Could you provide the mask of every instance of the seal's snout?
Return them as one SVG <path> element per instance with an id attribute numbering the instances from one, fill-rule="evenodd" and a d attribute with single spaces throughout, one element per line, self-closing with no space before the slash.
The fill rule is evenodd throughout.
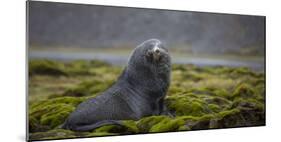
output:
<path id="1" fill-rule="evenodd" d="M 159 52 L 160 54 L 160 50 L 159 47 L 155 47 L 154 50 L 154 52 L 158 54 Z"/>
<path id="2" fill-rule="evenodd" d="M 155 39 L 151 39 L 149 40 L 148 40 L 142 43 L 139 47 L 141 47 L 143 50 L 145 54 L 145 56 L 148 60 L 149 61 L 153 61 L 155 63 L 159 63 L 163 61 L 166 61 L 162 59 L 167 58 L 168 58 L 169 55 L 168 51 L 160 40 Z"/>
<path id="3" fill-rule="evenodd" d="M 157 46 L 156 45 L 153 49 L 153 57 L 157 62 L 160 58 L 161 54 L 161 48 L 160 48 Z"/>

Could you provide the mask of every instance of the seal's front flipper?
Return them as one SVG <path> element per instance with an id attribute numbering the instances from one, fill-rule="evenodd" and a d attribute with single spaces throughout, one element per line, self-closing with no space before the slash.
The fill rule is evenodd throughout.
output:
<path id="1" fill-rule="evenodd" d="M 87 125 L 76 126 L 76 127 L 72 129 L 75 131 L 90 131 L 99 127 L 107 125 L 116 125 L 125 126 L 123 125 L 122 125 L 121 121 L 117 120 L 105 120 L 95 123 Z"/>

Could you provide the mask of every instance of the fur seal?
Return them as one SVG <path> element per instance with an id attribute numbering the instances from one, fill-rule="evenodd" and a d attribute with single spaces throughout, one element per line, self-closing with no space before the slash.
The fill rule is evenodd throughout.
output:
<path id="1" fill-rule="evenodd" d="M 165 109 L 164 102 L 164 98 L 167 92 L 170 83 L 171 61 L 168 51 L 158 39 L 151 39 L 146 41 L 145 41 L 136 47 L 131 54 L 127 64 L 122 73 L 119 77 L 115 84 L 98 96 L 87 100 L 78 105 L 75 111 L 71 113 L 62 126 L 62 128 L 77 131 L 89 131 L 102 126 L 112 124 L 122 125 L 121 120 L 137 120 L 145 116 L 158 115 L 163 114 Z"/>

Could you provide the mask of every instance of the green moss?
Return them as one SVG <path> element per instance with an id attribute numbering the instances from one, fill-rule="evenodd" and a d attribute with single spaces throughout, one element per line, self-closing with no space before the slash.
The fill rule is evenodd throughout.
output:
<path id="1" fill-rule="evenodd" d="M 217 94 L 212 91 L 208 89 L 192 89 L 186 92 L 190 92 L 176 95 L 172 95 L 168 97 L 167 98 L 167 104 L 170 110 L 174 111 L 178 116 L 190 115 L 191 116 L 200 116 L 213 113 L 216 113 L 223 110 L 223 109 L 227 109 L 231 108 L 231 101 L 228 100 L 223 97 L 217 96 Z M 204 94 L 198 94 L 200 93 L 206 93 Z"/>
<path id="2" fill-rule="evenodd" d="M 143 133 L 149 132 L 150 128 L 155 125 L 161 121 L 165 119 L 170 119 L 166 116 L 149 116 L 151 117 L 146 117 L 141 119 L 137 122 L 137 126 L 140 131 L 141 132 L 145 132 Z"/>
<path id="3" fill-rule="evenodd" d="M 184 116 L 177 118 L 185 121 L 184 125 L 180 126 L 183 127 L 184 127 L 188 129 L 189 130 L 206 129 L 208 129 L 210 127 L 210 123 L 212 119 L 216 118 L 216 115 L 214 114 L 207 114 L 199 117 L 189 116 Z"/>
<path id="4" fill-rule="evenodd" d="M 90 66 L 97 68 L 100 67 L 107 67 L 112 66 L 108 63 L 103 61 L 97 60 L 91 60 L 90 62 Z"/>
<path id="5" fill-rule="evenodd" d="M 121 133 L 122 134 L 128 134 L 137 133 L 138 131 L 137 125 L 136 125 L 135 121 L 131 120 L 124 120 L 123 122 L 122 120 L 122 125 L 106 125 L 98 128 L 93 131 L 96 133 L 106 133 L 113 134 L 113 133 L 117 134 Z"/>
<path id="6" fill-rule="evenodd" d="M 98 80 L 95 80 L 91 81 L 86 81 L 79 84 L 75 87 L 70 87 L 72 88 L 67 89 L 63 95 L 66 96 L 85 96 L 96 95 L 104 91 L 111 86 L 114 82 L 113 80 L 101 80 L 103 81 Z"/>
<path id="7" fill-rule="evenodd" d="M 204 79 L 209 77 L 208 74 L 204 73 L 200 73 L 192 71 L 188 71 L 183 73 L 183 78 L 188 78 L 196 82 Z"/>
<path id="8" fill-rule="evenodd" d="M 75 60 L 77 61 L 73 61 L 69 63 L 66 63 L 66 68 L 67 66 L 66 70 L 69 74 L 74 75 L 95 75 L 95 74 L 91 72 L 89 68 L 91 68 L 91 65 L 89 61 L 79 60 Z"/>
<path id="9" fill-rule="evenodd" d="M 101 127 L 100 127 L 94 130 L 94 132 L 98 132 L 99 134 L 99 132 L 114 133 L 120 133 L 126 131 L 126 128 L 124 126 L 116 125 L 106 125 Z"/>
<path id="10" fill-rule="evenodd" d="M 97 67 L 99 68 L 94 68 L 93 72 L 98 75 L 104 76 L 106 75 L 112 77 L 118 77 L 118 76 L 121 72 L 121 68 L 107 67 Z"/>
<path id="11" fill-rule="evenodd" d="M 256 95 L 255 92 L 251 86 L 247 84 L 243 83 L 239 85 L 238 85 L 235 90 L 233 94 L 232 99 L 241 97 L 244 98 L 255 98 Z"/>
<path id="12" fill-rule="evenodd" d="M 127 130 L 130 132 L 134 133 L 138 133 L 139 131 L 136 121 L 130 120 L 124 120 L 126 121 L 122 121 L 122 123 L 126 128 L 127 126 Z"/>
<path id="13" fill-rule="evenodd" d="M 231 74 L 233 77 L 242 76 L 250 76 L 256 78 L 263 78 L 264 76 L 264 74 L 262 73 L 254 72 L 249 69 L 250 68 L 244 67 L 241 67 L 233 69 L 233 72 L 232 70 Z"/>
<path id="14" fill-rule="evenodd" d="M 226 97 L 230 96 L 228 92 L 224 89 L 219 88 L 205 87 L 201 87 L 199 88 L 191 88 L 186 91 L 186 93 L 202 94 L 211 95 L 213 96 Z"/>
<path id="15" fill-rule="evenodd" d="M 96 73 L 92 70 L 94 69 L 103 67 L 110 68 L 111 68 L 111 65 L 105 62 L 97 60 L 88 61 L 82 60 L 77 60 L 69 62 L 63 62 L 52 60 L 43 59 L 41 60 L 35 59 L 29 61 L 29 75 L 33 75 L 37 74 L 42 75 L 53 75 L 57 76 L 62 75 L 96 75 Z"/>
<path id="16" fill-rule="evenodd" d="M 218 114 L 217 118 L 219 118 L 217 122 L 219 128 L 236 127 L 246 126 L 263 125 L 265 124 L 264 111 L 263 109 L 255 108 L 239 107 L 229 110 L 223 111 L 219 113 Z"/>
<path id="17" fill-rule="evenodd" d="M 152 132 L 164 132 L 182 130 L 186 130 L 190 128 L 184 126 L 186 120 L 180 117 L 178 118 L 171 118 L 167 116 L 149 116 L 151 117 L 147 117 L 143 118 L 137 122 L 137 126 L 139 130 L 139 132 L 143 133 Z"/>
<path id="18" fill-rule="evenodd" d="M 181 119 L 185 120 L 185 125 L 182 125 L 192 130 L 204 129 L 215 128 L 222 128 L 240 126 L 245 125 L 245 119 L 243 115 L 239 109 L 232 109 L 230 110 L 226 110 L 213 114 L 209 114 L 199 117 L 182 117 Z"/>
<path id="19" fill-rule="evenodd" d="M 222 109 L 217 105 L 213 104 L 209 104 L 208 107 L 209 108 L 214 112 L 218 112 Z"/>
<path id="20" fill-rule="evenodd" d="M 55 139 L 68 138 L 72 138 L 79 137 L 79 135 L 75 134 L 76 133 L 69 130 L 59 129 L 54 129 L 46 132 L 40 132 L 32 133 L 29 135 L 29 139 L 32 140 L 46 140 Z"/>
<path id="21" fill-rule="evenodd" d="M 227 116 L 232 115 L 236 113 L 239 113 L 240 112 L 239 109 L 231 109 L 233 110 L 228 110 L 220 112 L 219 115 L 222 119 L 224 117 Z"/>
<path id="22" fill-rule="evenodd" d="M 176 94 L 184 92 L 184 89 L 180 88 L 181 87 L 171 86 L 169 89 L 167 94 L 173 95 Z"/>
<path id="23" fill-rule="evenodd" d="M 205 103 L 212 104 L 220 106 L 220 108 L 224 109 L 222 108 L 229 108 L 227 107 L 231 106 L 231 101 L 228 100 L 228 99 L 221 97 L 213 96 L 215 97 L 207 97 L 203 99 L 207 102 Z"/>
<path id="24" fill-rule="evenodd" d="M 230 67 L 222 66 L 213 66 L 211 67 L 202 67 L 209 72 L 211 74 L 215 75 L 219 75 L 228 74 L 232 72 L 234 68 Z"/>
<path id="25" fill-rule="evenodd" d="M 192 88 L 187 90 L 186 93 L 201 94 L 203 94 L 214 95 L 213 90 L 216 90 L 212 88 L 208 88 L 202 87 L 200 88 Z"/>
<path id="26" fill-rule="evenodd" d="M 48 111 L 41 116 L 40 120 L 40 124 L 45 125 L 47 125 L 53 128 L 63 123 L 64 121 L 68 116 L 71 112 L 75 110 L 75 107 L 70 105 L 64 104 L 55 104 L 51 106 L 47 106 L 42 109 L 44 109 Z"/>
<path id="27" fill-rule="evenodd" d="M 179 127 L 178 130 L 179 131 L 187 131 L 191 130 L 191 128 L 185 125 L 183 125 Z"/>
<path id="28" fill-rule="evenodd" d="M 32 122 L 29 126 L 31 130 L 35 130 L 37 129 L 33 127 L 39 127 L 37 126 L 44 127 L 48 127 L 45 129 L 51 129 L 56 127 L 63 123 L 69 114 L 73 111 L 74 111 L 75 107 L 76 106 L 84 100 L 86 99 L 84 98 L 64 97 L 61 98 L 51 99 L 47 101 L 42 101 L 34 104 L 30 107 L 29 116 L 29 121 Z"/>
<path id="29" fill-rule="evenodd" d="M 263 111 L 264 110 L 264 106 L 263 103 L 255 99 L 251 98 L 246 99 L 242 98 L 238 98 L 234 100 L 232 106 L 232 108 L 242 108 L 255 109 Z"/>
<path id="30" fill-rule="evenodd" d="M 41 125 L 39 120 L 37 119 L 33 116 L 29 116 L 28 126 L 29 128 L 29 132 L 41 132 L 46 131 L 51 129 L 50 126 Z"/>
<path id="31" fill-rule="evenodd" d="M 179 129 L 181 129 L 182 131 L 183 127 L 180 127 L 185 124 L 185 121 L 181 120 L 183 119 L 179 119 L 165 118 L 167 119 L 163 119 L 158 123 L 154 125 L 150 128 L 149 132 L 162 132 L 177 131 Z"/>
<path id="32" fill-rule="evenodd" d="M 96 68 L 104 67 L 111 68 L 111 65 L 105 62 L 97 60 L 86 61 L 84 60 L 77 60 L 67 63 L 65 63 L 67 67 L 66 69 L 69 74 L 74 75 L 98 75 L 92 70 L 98 69 Z"/>
<path id="33" fill-rule="evenodd" d="M 33 113 L 31 112 L 38 110 L 36 109 L 41 108 L 45 106 L 57 104 L 68 104 L 74 106 L 76 106 L 86 99 L 85 97 L 58 97 L 60 98 L 49 99 L 51 100 L 46 100 L 35 103 L 34 104 L 30 106 L 30 113 Z"/>
<path id="34" fill-rule="evenodd" d="M 195 67 L 192 65 L 183 65 L 177 64 L 173 64 L 172 66 L 172 70 L 186 71 L 188 66 L 190 68 Z"/>
<path id="35" fill-rule="evenodd" d="M 214 94 L 221 97 L 228 98 L 230 95 L 231 94 L 224 89 L 217 89 L 213 91 Z"/>
<path id="36" fill-rule="evenodd" d="M 259 84 L 256 86 L 255 87 L 256 92 L 257 96 L 257 100 L 264 102 L 265 98 L 265 85 L 266 84 L 262 83 L 260 84 Z"/>
<path id="37" fill-rule="evenodd" d="M 122 71 L 121 67 L 114 66 L 98 61 L 73 61 L 69 62 L 51 61 L 45 61 L 48 63 L 42 63 L 51 69 L 62 71 L 64 74 L 55 73 L 46 75 L 48 71 L 38 71 L 34 65 L 30 71 L 32 75 L 30 88 L 34 89 L 43 84 L 40 82 L 49 82 L 46 88 L 36 92 L 36 96 L 32 96 L 32 102 L 29 107 L 29 128 L 32 138 L 41 139 L 49 139 L 79 137 L 117 135 L 156 132 L 178 131 L 219 128 L 260 125 L 265 125 L 265 120 L 264 116 L 265 82 L 264 73 L 260 73 L 254 72 L 247 68 L 232 68 L 223 66 L 213 67 L 199 67 L 192 65 L 172 65 L 172 76 L 171 84 L 164 102 L 175 116 L 173 118 L 166 116 L 148 116 L 136 121 L 132 120 L 126 120 L 122 121 L 123 125 L 108 125 L 100 127 L 90 132 L 83 132 L 63 131 L 57 128 L 64 122 L 66 118 L 76 107 L 80 103 L 90 97 L 94 97 L 104 91 L 114 83 Z M 57 75 L 65 75 L 59 77 L 62 81 L 67 80 L 72 82 L 67 85 L 55 88 L 57 82 L 52 78 L 57 78 Z M 43 94 L 56 94 L 49 98 L 40 96 L 42 91 Z M 34 60 L 32 64 L 41 64 L 42 60 L 37 63 Z"/>
<path id="38" fill-rule="evenodd" d="M 90 137 L 101 136 L 109 136 L 120 135 L 118 133 L 114 133 L 102 132 L 92 132 L 87 135 L 86 136 L 86 137 Z"/>
<path id="39" fill-rule="evenodd" d="M 57 75 L 55 76 L 62 75 L 67 75 L 67 74 L 64 70 L 64 64 L 57 62 L 49 60 L 33 60 L 29 61 L 29 75 L 31 75 L 31 76 L 36 74 L 49 75 Z"/>
<path id="40" fill-rule="evenodd" d="M 243 115 L 242 115 L 240 110 L 235 108 L 235 109 L 228 110 L 221 112 L 218 114 L 218 118 L 221 118 L 216 122 L 218 123 L 218 127 L 220 128 L 235 127 L 244 126 L 242 125 L 247 126 L 244 118 Z"/>
<path id="41" fill-rule="evenodd" d="M 169 109 L 175 111 L 176 115 L 182 116 L 183 115 L 200 116 L 206 113 L 208 113 L 208 109 L 206 107 L 207 103 L 206 105 L 205 102 L 200 99 L 196 98 L 193 98 L 195 97 L 191 95 L 193 94 L 181 94 L 183 95 L 178 95 L 172 96 L 167 98 L 167 102 Z"/>

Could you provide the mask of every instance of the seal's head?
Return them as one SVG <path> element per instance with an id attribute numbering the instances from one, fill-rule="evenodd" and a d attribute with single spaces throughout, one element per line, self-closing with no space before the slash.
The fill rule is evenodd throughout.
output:
<path id="1" fill-rule="evenodd" d="M 166 84 L 163 86 L 167 87 L 168 86 L 170 81 L 171 63 L 171 59 L 167 49 L 160 40 L 155 39 L 151 39 L 145 41 L 136 47 L 132 53 L 128 61 L 128 64 L 125 71 L 125 75 L 130 78 L 128 79 L 131 80 L 135 80 L 143 82 L 149 82 L 149 80 L 158 79 L 162 80 L 161 82 Z"/>
<path id="2" fill-rule="evenodd" d="M 129 60 L 129 65 L 137 66 L 146 67 L 150 67 L 148 68 L 155 67 L 160 67 L 165 66 L 170 67 L 171 61 L 170 56 L 168 52 L 168 50 L 160 40 L 156 39 L 150 39 L 145 41 L 136 47 L 136 48 L 133 52 Z"/>

